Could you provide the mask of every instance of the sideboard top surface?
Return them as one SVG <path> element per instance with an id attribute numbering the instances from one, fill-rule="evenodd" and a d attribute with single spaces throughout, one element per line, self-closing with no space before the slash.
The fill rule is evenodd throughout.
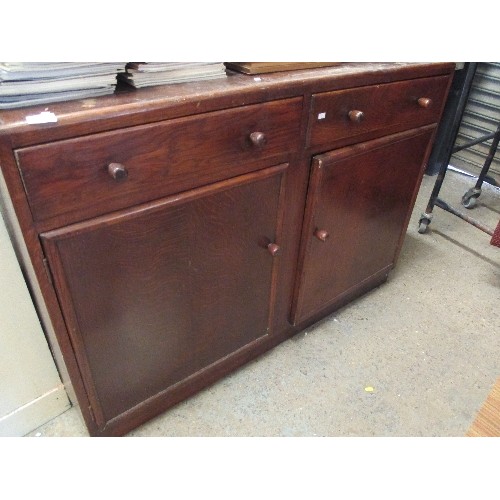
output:
<path id="1" fill-rule="evenodd" d="M 115 94 L 96 98 L 55 103 L 0 111 L 0 136 L 9 136 L 12 147 L 22 147 L 106 130 L 110 130 L 194 114 L 234 107 L 274 99 L 286 98 L 306 92 L 319 92 L 359 86 L 386 83 L 391 81 L 446 74 L 453 70 L 455 63 L 346 63 L 330 67 L 272 73 L 260 75 L 246 75 L 229 71 L 226 79 L 157 86 L 137 90 L 127 86 L 119 87 Z M 58 122 L 33 125 L 27 123 L 26 116 L 39 114 L 44 111 L 51 111 L 56 117 Z"/>

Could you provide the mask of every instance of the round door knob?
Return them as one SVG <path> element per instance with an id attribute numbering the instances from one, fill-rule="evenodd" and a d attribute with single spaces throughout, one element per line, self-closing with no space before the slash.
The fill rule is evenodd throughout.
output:
<path id="1" fill-rule="evenodd" d="M 432 99 L 424 97 L 422 97 L 418 99 L 418 105 L 423 108 L 430 108 L 432 105 Z"/>
<path id="2" fill-rule="evenodd" d="M 325 230 L 317 229 L 314 234 L 317 238 L 323 242 L 325 242 L 329 236 L 329 233 Z"/>
<path id="3" fill-rule="evenodd" d="M 358 110 L 350 110 L 348 114 L 350 120 L 355 123 L 360 123 L 364 118 L 364 114 L 362 111 Z"/>
<path id="4" fill-rule="evenodd" d="M 259 131 L 255 132 L 252 132 L 249 137 L 250 138 L 250 142 L 255 146 L 259 148 L 263 147 L 266 144 L 267 140 L 265 134 L 262 132 L 257 132 Z"/>
<path id="5" fill-rule="evenodd" d="M 120 180 L 124 179 L 128 176 L 128 172 L 125 166 L 121 164 L 117 163 L 110 163 L 108 166 L 108 172 L 111 177 L 116 180 Z"/>
<path id="6" fill-rule="evenodd" d="M 273 243 L 269 243 L 267 246 L 267 248 L 269 252 L 272 256 L 275 256 L 279 254 L 281 250 L 281 249 L 277 244 Z"/>

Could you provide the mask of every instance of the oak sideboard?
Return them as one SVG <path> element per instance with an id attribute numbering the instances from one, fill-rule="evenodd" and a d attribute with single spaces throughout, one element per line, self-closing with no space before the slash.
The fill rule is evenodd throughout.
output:
<path id="1" fill-rule="evenodd" d="M 226 79 L 118 91 L 111 96 L 5 111 L 0 113 L 0 160 L 4 206 L 19 257 L 52 348 L 63 355 L 58 367 L 74 393 L 91 436 L 123 435 L 385 281 L 395 266 L 453 75 L 454 63 L 348 63 L 329 67 L 252 76 L 229 72 Z M 57 121 L 30 125 L 25 118 L 51 112 Z"/>

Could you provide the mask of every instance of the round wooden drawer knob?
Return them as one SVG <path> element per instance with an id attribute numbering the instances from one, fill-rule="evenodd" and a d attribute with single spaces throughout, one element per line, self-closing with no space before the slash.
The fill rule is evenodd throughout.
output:
<path id="1" fill-rule="evenodd" d="M 424 97 L 420 98 L 417 100 L 419 106 L 426 109 L 431 107 L 432 105 L 432 99 Z"/>
<path id="2" fill-rule="evenodd" d="M 281 252 L 281 249 L 277 244 L 273 243 L 269 243 L 267 246 L 267 248 L 269 252 L 273 257 L 277 255 Z"/>
<path id="3" fill-rule="evenodd" d="M 320 241 L 325 242 L 329 236 L 329 233 L 325 230 L 317 229 L 314 234 Z"/>
<path id="4" fill-rule="evenodd" d="M 362 111 L 358 110 L 351 110 L 348 114 L 350 120 L 355 123 L 360 123 L 364 118 L 364 114 Z"/>
<path id="5" fill-rule="evenodd" d="M 121 164 L 117 163 L 110 163 L 108 166 L 108 172 L 111 177 L 117 181 L 125 179 L 128 175 L 128 172 L 125 166 Z"/>
<path id="6" fill-rule="evenodd" d="M 265 134 L 262 132 L 257 132 L 259 131 L 255 132 L 252 132 L 249 137 L 250 138 L 250 142 L 256 147 L 260 148 L 264 146 L 266 144 L 267 140 Z"/>

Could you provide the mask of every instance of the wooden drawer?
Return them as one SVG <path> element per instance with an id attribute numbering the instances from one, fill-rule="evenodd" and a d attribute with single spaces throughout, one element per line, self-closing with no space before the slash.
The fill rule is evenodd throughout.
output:
<path id="1" fill-rule="evenodd" d="M 253 171 L 275 161 L 280 162 L 299 146 L 300 121 L 302 98 L 293 98 L 141 126 L 16 150 L 16 155 L 34 220 L 45 221 L 51 219 L 58 224 L 66 224 L 127 207 Z"/>
<path id="2" fill-rule="evenodd" d="M 429 124 L 438 120 L 446 93 L 450 76 L 442 76 L 369 86 L 346 90 L 314 94 L 312 99 L 309 129 L 308 145 L 312 147 L 334 145 L 344 145 L 351 144 L 368 136 L 372 138 Z"/>

